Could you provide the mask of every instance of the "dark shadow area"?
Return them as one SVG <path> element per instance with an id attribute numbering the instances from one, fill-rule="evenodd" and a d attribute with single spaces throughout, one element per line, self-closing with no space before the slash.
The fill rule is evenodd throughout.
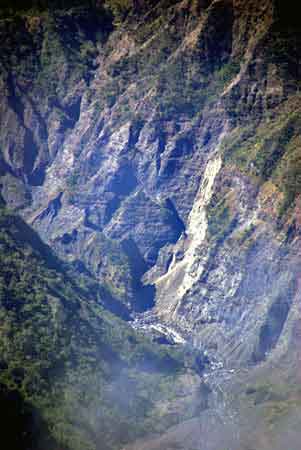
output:
<path id="1" fill-rule="evenodd" d="M 112 199 L 107 201 L 106 204 L 104 215 L 104 220 L 103 218 L 104 225 L 110 222 L 111 219 L 119 207 L 121 203 L 121 198 L 118 196 L 114 196 Z"/>
<path id="2" fill-rule="evenodd" d="M 142 276 L 149 268 L 143 257 L 142 257 L 138 248 L 135 242 L 131 239 L 127 239 L 122 242 L 122 248 L 129 260 L 132 279 L 132 286 L 134 294 L 134 301 L 132 307 L 135 312 L 142 312 L 152 308 L 154 305 L 155 291 L 155 287 L 151 285 L 143 285 L 141 281 Z"/>
<path id="3" fill-rule="evenodd" d="M 123 199 L 129 195 L 133 191 L 137 185 L 137 179 L 135 175 L 134 171 L 130 163 L 126 162 L 125 164 L 121 166 L 107 186 L 107 190 L 114 195 L 112 199 L 108 201 L 107 206 L 105 212 L 104 220 L 104 224 L 106 224 L 110 221 L 112 217 L 115 212 L 119 207 Z"/>
<path id="4" fill-rule="evenodd" d="M 176 209 L 172 201 L 169 198 L 165 200 L 165 208 L 168 210 L 169 214 L 167 219 L 167 223 L 172 227 L 175 232 L 175 237 L 173 241 L 173 242 L 177 242 L 181 234 L 181 233 L 185 231 L 185 225 L 181 218 L 180 218 Z"/>
<path id="5" fill-rule="evenodd" d="M 60 192 L 56 197 L 49 202 L 47 208 L 38 216 L 39 220 L 42 220 L 48 216 L 51 216 L 51 222 L 58 214 L 58 213 L 62 206 L 61 202 L 62 194 L 64 193 Z"/>
<path id="6" fill-rule="evenodd" d="M 152 352 L 145 349 L 143 356 L 139 365 L 139 369 L 143 371 L 151 373 L 154 372 L 161 372 L 169 374 L 174 373 L 182 367 L 178 360 L 174 359 L 170 354 L 162 355 L 162 357 L 158 357 L 158 355 Z"/>
<path id="7" fill-rule="evenodd" d="M 194 141 L 192 137 L 188 135 L 178 139 L 175 144 L 175 146 L 171 152 L 168 159 L 167 163 L 162 172 L 162 175 L 168 177 L 174 175 L 177 170 L 181 168 L 182 163 L 182 159 L 193 153 L 194 147 Z"/>
<path id="8" fill-rule="evenodd" d="M 84 213 L 85 213 L 84 218 L 84 226 L 88 228 L 90 228 L 95 231 L 102 231 L 102 228 L 99 223 L 94 223 L 93 220 L 96 222 L 97 222 L 93 216 L 93 211 L 90 207 L 86 207 Z M 92 221 L 91 219 L 92 217 Z"/>
<path id="9" fill-rule="evenodd" d="M 143 285 L 141 282 L 140 286 L 142 286 L 136 292 L 135 299 L 136 297 L 137 301 L 136 305 L 138 306 L 136 310 L 138 312 L 142 312 L 152 308 L 155 306 L 155 286 L 153 285 Z"/>
<path id="10" fill-rule="evenodd" d="M 75 242 L 77 238 L 78 232 L 75 228 L 71 233 L 64 233 L 61 239 L 61 243 L 64 245 L 69 245 L 70 243 Z"/>
<path id="11" fill-rule="evenodd" d="M 9 450 L 56 450 L 60 447 L 60 450 L 67 450 L 61 446 L 59 446 L 51 436 L 48 427 L 39 413 L 34 407 L 25 401 L 17 390 L 10 390 L 4 385 L 0 383 L 0 410 L 1 432 L 1 448 Z"/>
<path id="12" fill-rule="evenodd" d="M 148 267 L 137 246 L 133 239 L 129 238 L 122 242 L 122 248 L 128 258 L 130 263 L 131 273 L 133 281 L 133 288 L 136 289 L 140 282 L 140 280 L 143 275 L 148 269 Z"/>
<path id="13" fill-rule="evenodd" d="M 275 14 L 278 26 L 281 30 L 287 31 L 291 29 L 301 31 L 301 26 L 300 17 L 296 8 L 296 2 L 293 0 L 286 0 L 285 2 L 282 0 L 275 0 Z"/>
<path id="14" fill-rule="evenodd" d="M 43 242 L 39 236 L 20 218 L 17 216 L 9 215 L 4 218 L 5 222 L 4 226 L 6 226 L 12 231 L 10 231 L 16 241 L 20 246 L 29 245 L 44 259 L 46 264 L 49 269 L 54 269 L 64 271 L 63 266 L 61 262 L 53 253 L 49 246 Z M 2 222 L 0 226 L 3 226 Z"/>
<path id="15" fill-rule="evenodd" d="M 135 120 L 132 124 L 130 128 L 130 132 L 128 144 L 128 147 L 131 148 L 135 147 L 139 139 L 141 131 L 144 125 L 144 121 L 142 120 Z"/>
<path id="16" fill-rule="evenodd" d="M 252 363 L 256 364 L 261 362 L 265 359 L 267 355 L 277 344 L 279 338 L 281 334 L 287 318 L 290 308 L 294 291 L 294 288 L 291 286 L 288 290 L 286 297 L 280 296 L 271 306 L 267 314 L 267 317 L 265 322 L 262 326 L 260 330 L 259 341 L 257 348 L 254 352 L 252 356 Z"/>
<path id="17" fill-rule="evenodd" d="M 122 302 L 115 298 L 111 296 L 109 292 L 103 289 L 101 289 L 101 298 L 104 308 L 120 318 L 126 321 L 130 321 L 132 320 L 129 309 Z"/>
<path id="18" fill-rule="evenodd" d="M 206 31 L 204 35 L 204 39 L 200 42 L 200 50 L 202 50 L 206 56 L 206 66 L 205 70 L 209 72 L 213 72 L 219 68 L 228 61 L 232 51 L 233 35 L 234 13 L 233 1 L 228 1 L 226 2 L 215 2 L 210 9 L 206 26 Z"/>
<path id="19" fill-rule="evenodd" d="M 4 176 L 7 173 L 11 173 L 9 174 L 13 175 L 13 172 L 11 168 L 5 161 L 2 155 L 0 155 L 0 176 Z"/>
<path id="20" fill-rule="evenodd" d="M 32 186 L 42 186 L 45 178 L 45 168 L 46 170 L 45 164 L 41 164 L 29 174 L 27 178 L 28 178 L 28 183 Z"/>
<path id="21" fill-rule="evenodd" d="M 39 166 L 34 169 L 35 163 L 39 155 L 39 151 L 33 132 L 25 125 L 24 114 L 25 109 L 20 97 L 17 93 L 16 87 L 12 75 L 9 73 L 7 80 L 9 90 L 8 103 L 17 116 L 25 131 L 23 150 L 23 168 L 28 180 L 28 183 L 34 186 L 39 186 L 43 184 L 45 176 L 45 168 L 43 164 L 39 164 Z M 47 141 L 47 132 L 44 124 L 44 140 Z M 33 107 L 35 113 L 38 111 Z M 37 118 L 41 119 L 40 114 Z"/>
<path id="22" fill-rule="evenodd" d="M 79 120 L 80 114 L 81 101 L 81 97 L 80 97 L 76 99 L 76 101 L 69 105 L 66 109 L 66 111 L 69 116 L 74 124 Z"/>
<path id="23" fill-rule="evenodd" d="M 112 179 L 108 185 L 107 189 L 111 192 L 115 193 L 116 195 L 125 196 L 130 194 L 137 185 L 137 179 L 130 163 L 127 162 L 121 166 Z"/>

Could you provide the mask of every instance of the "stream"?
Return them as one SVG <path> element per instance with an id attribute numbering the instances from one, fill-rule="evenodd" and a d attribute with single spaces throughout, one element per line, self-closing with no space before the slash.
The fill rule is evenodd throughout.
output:
<path id="1" fill-rule="evenodd" d="M 209 442 L 202 443 L 201 450 L 209 450 L 219 448 L 223 443 L 233 450 L 239 449 L 240 435 L 240 418 L 232 397 L 229 393 L 231 382 L 240 370 L 226 367 L 223 361 L 215 359 L 210 351 L 210 355 L 197 339 L 192 340 L 182 335 L 180 331 L 169 325 L 163 324 L 152 310 L 135 315 L 132 325 L 135 330 L 140 331 L 153 337 L 153 340 L 163 344 L 190 346 L 200 355 L 200 360 L 207 360 L 206 364 L 200 364 L 201 368 L 199 373 L 201 383 L 205 384 L 209 389 L 208 408 L 200 413 L 200 435 L 210 434 L 216 432 L 217 436 Z M 226 439 L 224 443 L 222 436 Z"/>

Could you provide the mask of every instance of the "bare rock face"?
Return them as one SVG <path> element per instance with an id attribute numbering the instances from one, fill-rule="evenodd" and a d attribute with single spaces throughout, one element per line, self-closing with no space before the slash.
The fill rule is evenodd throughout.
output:
<path id="1" fill-rule="evenodd" d="M 110 2 L 90 8 L 78 7 L 14 14 L 4 11 L 1 16 L 0 33 L 2 41 L 0 165 L 2 193 L 9 205 L 18 211 L 64 259 L 81 263 L 132 310 L 141 311 L 152 307 L 161 321 L 176 328 L 188 339 L 200 342 L 230 366 L 259 363 L 272 353 L 283 355 L 293 339 L 293 328 L 299 320 L 298 300 L 300 295 L 300 158 L 299 154 L 300 104 L 299 86 L 300 56 L 300 33 L 293 17 L 285 12 L 277 1 L 217 1 L 153 3 L 149 9 L 143 2 L 122 12 L 113 8 Z"/>

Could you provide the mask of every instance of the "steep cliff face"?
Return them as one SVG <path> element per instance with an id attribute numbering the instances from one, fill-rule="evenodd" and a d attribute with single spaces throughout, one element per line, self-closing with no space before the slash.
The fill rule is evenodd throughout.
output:
<path id="1" fill-rule="evenodd" d="M 292 351 L 299 339 L 301 188 L 300 127 L 301 123 L 300 64 L 301 33 L 293 9 L 273 0 L 198 0 L 150 2 L 91 2 L 42 8 L 37 6 L 16 12 L 6 8 L 1 12 L 0 31 L 2 41 L 0 162 L 2 195 L 65 261 L 77 261 L 78 267 L 85 268 L 111 291 L 112 296 L 122 301 L 129 312 L 142 312 L 151 308 L 159 322 L 175 329 L 187 340 L 206 349 L 211 358 L 222 362 L 230 369 L 260 364 L 282 363 Z"/>
<path id="2" fill-rule="evenodd" d="M 183 331 L 201 336 L 203 342 L 229 350 L 235 360 L 258 361 L 278 342 L 297 295 L 299 233 L 298 200 L 300 170 L 298 133 L 300 104 L 299 93 L 299 33 L 293 20 L 274 2 L 215 1 L 211 2 L 157 2 L 152 7 L 136 6 L 121 18 L 110 4 L 94 10 L 80 7 L 39 11 L 33 9 L 14 16 L 4 13 L 1 25 L 3 51 L 1 133 L 3 195 L 66 260 L 80 260 L 132 308 L 142 310 L 154 305 L 163 320 L 176 323 Z M 140 279 L 145 272 L 144 282 L 154 286 L 144 290 Z M 272 314 L 272 330 L 267 322 Z"/>

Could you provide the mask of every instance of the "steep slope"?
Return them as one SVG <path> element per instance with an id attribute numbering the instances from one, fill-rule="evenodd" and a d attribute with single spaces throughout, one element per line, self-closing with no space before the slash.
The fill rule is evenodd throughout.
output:
<path id="1" fill-rule="evenodd" d="M 2 104 L 2 192 L 9 204 L 19 209 L 25 218 L 62 257 L 70 261 L 79 260 L 132 310 L 143 310 L 155 305 L 161 319 L 176 324 L 183 332 L 200 337 L 203 342 L 241 362 L 260 360 L 277 343 L 298 293 L 299 262 L 297 249 L 299 244 L 298 194 L 300 190 L 299 131 L 300 103 L 299 88 L 300 32 L 292 17 L 283 11 L 280 4 L 267 0 L 263 2 L 220 1 L 208 2 L 155 2 L 153 6 L 141 4 L 122 12 L 111 2 L 98 6 L 57 6 L 52 9 L 34 9 L 13 15 L 4 10 L 1 25 L 3 39 Z M 145 272 L 144 283 L 152 286 L 143 288 L 141 278 Z"/>
<path id="2" fill-rule="evenodd" d="M 157 431 L 197 412 L 203 398 L 197 400 L 199 379 L 196 373 L 186 367 L 181 352 L 157 346 L 138 336 L 120 320 L 103 309 L 94 282 L 83 276 L 75 282 L 70 270 L 61 263 L 22 220 L 1 208 L 0 223 L 0 253 L 1 257 L 0 280 L 0 306 L 1 324 L 0 337 L 1 359 L 1 415 L 8 428 L 3 438 L 9 448 L 55 449 L 108 449 L 119 448 L 124 443 L 153 430 Z M 9 399 L 12 403 L 10 416 L 5 412 Z M 175 399 L 181 390 L 181 403 Z"/>
<path id="3" fill-rule="evenodd" d="M 298 378 L 300 310 L 300 127 L 301 115 L 300 81 L 301 35 L 293 4 L 273 0 L 167 0 L 148 2 L 110 1 L 98 2 L 32 2 L 1 10 L 0 32 L 2 40 L 0 165 L 2 193 L 10 207 L 15 208 L 64 261 L 75 262 L 107 287 L 126 316 L 140 312 L 135 328 L 168 329 L 196 347 L 204 349 L 219 368 L 208 377 L 208 384 L 216 394 L 224 384 L 225 396 L 213 394 L 211 408 L 203 415 L 205 424 L 200 433 L 209 436 L 217 429 L 216 440 L 205 440 L 209 448 L 220 449 L 224 425 L 229 426 L 229 447 L 247 448 L 251 427 L 258 431 L 258 446 L 270 448 L 277 446 L 269 429 L 270 411 L 278 427 L 299 410 L 299 393 L 294 391 Z M 198 420 L 172 431 L 171 447 L 185 438 L 200 425 Z M 167 441 L 137 443 L 167 449 Z M 266 411 L 268 428 L 256 428 Z M 241 428 L 243 437 L 237 441 L 232 431 Z M 275 381 L 267 381 L 273 366 L 277 375 Z M 142 312 L 152 308 L 152 319 Z M 279 400 L 274 395 L 279 389 L 284 393 Z M 246 382 L 251 385 L 248 395 L 244 389 Z"/>

